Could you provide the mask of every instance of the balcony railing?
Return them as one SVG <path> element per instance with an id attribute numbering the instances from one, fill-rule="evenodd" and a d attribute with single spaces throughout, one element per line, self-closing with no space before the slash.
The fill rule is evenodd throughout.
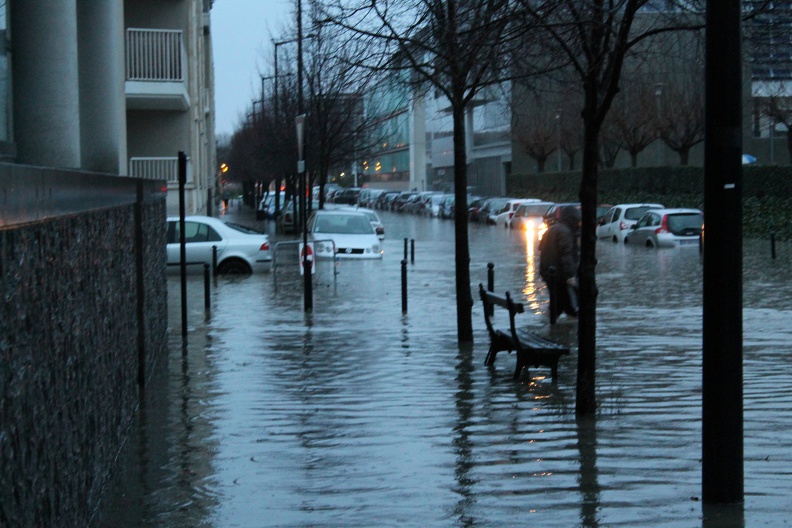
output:
<path id="1" fill-rule="evenodd" d="M 130 159 L 129 170 L 131 176 L 146 179 L 150 179 L 165 180 L 169 183 L 178 184 L 178 157 L 134 157 Z M 187 160 L 187 183 L 191 182 L 190 160 Z"/>
<path id="2" fill-rule="evenodd" d="M 183 69 L 184 65 L 182 38 L 182 30 L 163 30 L 127 28 L 126 56 L 126 70 L 127 80 L 134 81 L 184 81 Z"/>

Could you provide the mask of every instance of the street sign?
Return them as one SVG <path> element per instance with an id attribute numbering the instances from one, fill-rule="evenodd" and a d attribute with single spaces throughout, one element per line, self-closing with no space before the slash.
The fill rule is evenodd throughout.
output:
<path id="1" fill-rule="evenodd" d="M 300 242 L 299 247 L 299 264 L 300 274 L 304 276 L 304 269 L 305 265 L 304 262 L 308 261 L 311 268 L 311 275 L 315 274 L 316 270 L 316 266 L 314 264 L 314 251 L 313 244 L 314 243 L 310 242 L 306 245 Z"/>

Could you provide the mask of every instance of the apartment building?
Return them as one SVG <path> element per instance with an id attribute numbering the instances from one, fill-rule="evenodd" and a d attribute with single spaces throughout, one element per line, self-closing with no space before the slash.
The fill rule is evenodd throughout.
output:
<path id="1" fill-rule="evenodd" d="M 5 162 L 164 180 L 168 183 L 168 213 L 178 212 L 178 152 L 183 151 L 188 157 L 186 199 L 187 213 L 206 213 L 216 180 L 212 46 L 210 20 L 211 0 L 97 0 L 6 0 L 0 8 L 0 28 L 5 44 L 0 52 L 0 156 Z"/>

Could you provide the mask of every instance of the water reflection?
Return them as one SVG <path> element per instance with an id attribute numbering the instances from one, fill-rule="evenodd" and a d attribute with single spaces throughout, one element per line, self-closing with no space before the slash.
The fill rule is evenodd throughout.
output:
<path id="1" fill-rule="evenodd" d="M 696 251 L 656 251 L 606 244 L 598 245 L 598 417 L 579 421 L 574 414 L 576 353 L 561 360 L 556 384 L 543 369 L 530 369 L 530 376 L 513 382 L 514 354 L 501 353 L 493 369 L 483 365 L 488 343 L 479 301 L 473 306 L 474 346 L 457 346 L 453 222 L 392 214 L 383 217 L 389 233 L 381 263 L 341 262 L 336 279 L 320 266 L 317 271 L 313 314 L 304 314 L 300 275 L 279 272 L 277 292 L 270 276 L 216 281 L 211 318 L 204 319 L 200 276 L 189 288 L 190 340 L 185 357 L 177 339 L 171 346 L 168 369 L 149 385 L 150 391 L 98 526 L 241 526 L 513 526 L 531 523 L 553 526 L 656 526 L 713 528 L 720 525 L 782 525 L 792 508 L 787 491 L 792 485 L 792 372 L 789 320 L 792 315 L 791 263 L 770 260 L 769 254 L 745 252 L 745 511 L 703 509 L 700 502 L 701 442 L 701 261 Z M 541 310 L 546 298 L 524 233 L 471 225 L 471 284 L 486 283 L 487 262 L 495 262 L 496 291 L 510 290 L 539 307 L 522 316 L 528 326 L 574 346 L 577 326 L 560 324 L 551 330 Z M 401 314 L 400 263 L 404 236 L 416 239 L 416 261 L 409 266 L 409 314 Z M 178 307 L 174 303 L 170 324 L 178 326 Z"/>

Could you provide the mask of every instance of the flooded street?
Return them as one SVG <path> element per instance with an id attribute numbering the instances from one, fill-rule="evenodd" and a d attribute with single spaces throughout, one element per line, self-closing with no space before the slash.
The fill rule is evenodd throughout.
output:
<path id="1" fill-rule="evenodd" d="M 456 324 L 453 222 L 383 212 L 386 235 L 383 261 L 319 262 L 314 280 L 314 312 L 303 313 L 302 283 L 295 254 L 275 274 L 237 278 L 219 277 L 212 287 L 212 315 L 204 315 L 203 276 L 189 276 L 189 336 L 186 348 L 180 340 L 179 275 L 169 276 L 170 359 L 147 388 L 147 400 L 119 462 L 120 469 L 95 524 L 104 527 L 402 527 L 510 526 L 663 527 L 782 526 L 792 523 L 792 252 L 788 248 L 771 261 L 768 243 L 746 241 L 744 300 L 745 508 L 704 508 L 701 503 L 701 262 L 697 249 L 657 251 L 598 243 L 598 324 L 597 391 L 601 409 L 595 419 L 577 421 L 574 412 L 576 369 L 576 323 L 563 320 L 551 330 L 547 316 L 547 296 L 531 246 L 519 233 L 472 223 L 470 229 L 475 346 L 460 349 L 456 342 Z M 534 369 L 519 382 L 513 381 L 514 354 L 500 353 L 493 368 L 483 365 L 489 343 L 476 285 L 487 282 L 487 262 L 495 263 L 495 292 L 510 291 L 528 310 L 520 319 L 538 333 L 574 346 L 572 354 L 561 359 L 557 383 L 552 383 L 547 369 Z M 415 262 L 408 264 L 408 314 L 401 310 L 401 263 L 405 237 L 415 240 Z M 509 322 L 506 313 L 495 313 L 498 326 Z"/>

